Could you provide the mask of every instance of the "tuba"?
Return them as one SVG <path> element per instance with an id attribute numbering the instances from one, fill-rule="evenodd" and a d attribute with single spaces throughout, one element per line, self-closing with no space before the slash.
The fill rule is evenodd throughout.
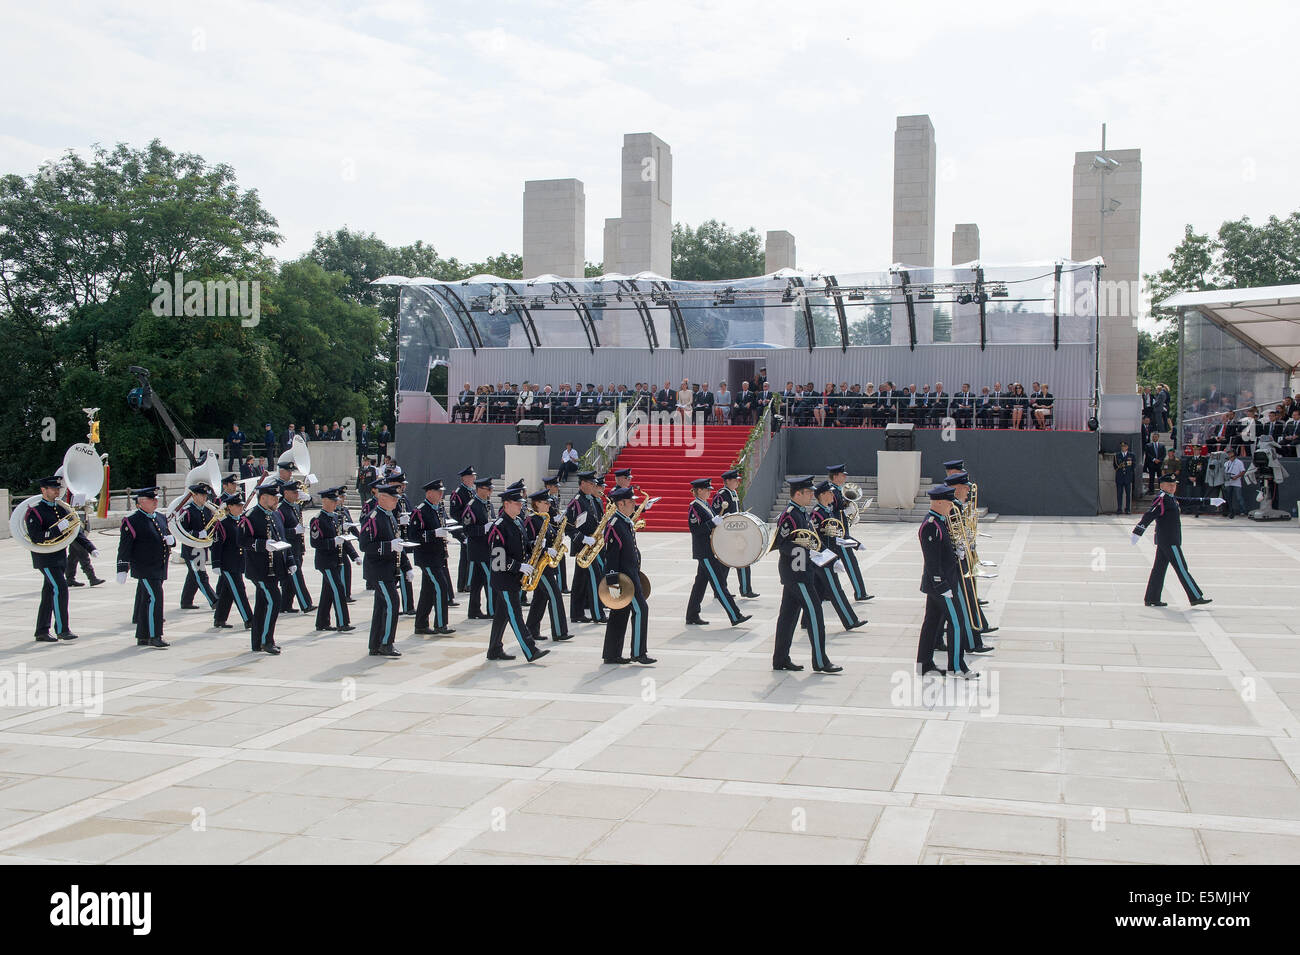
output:
<path id="1" fill-rule="evenodd" d="M 93 445 L 82 443 L 71 446 L 65 453 L 61 470 L 67 490 L 77 499 L 89 500 L 99 494 L 103 487 L 104 465 Z M 53 553 L 67 548 L 83 529 L 84 525 L 73 506 L 59 499 L 55 503 L 70 523 L 66 529 L 50 541 L 34 542 L 28 536 L 25 522 L 28 509 L 38 504 L 44 498 L 39 494 L 27 498 L 15 507 L 10 518 L 10 534 L 22 547 L 34 553 Z"/>
<path id="2" fill-rule="evenodd" d="M 210 451 L 205 451 L 201 463 L 187 473 L 185 481 L 186 492 L 164 515 L 175 536 L 186 546 L 196 549 L 204 549 L 210 547 L 214 541 L 212 530 L 217 520 L 224 516 L 224 508 L 219 510 L 209 504 L 204 506 L 205 511 L 209 511 L 209 519 L 201 534 L 207 536 L 195 536 L 185 528 L 180 520 L 176 519 L 184 506 L 192 495 L 187 486 L 201 482 L 207 484 L 215 490 L 221 487 L 221 472 L 215 455 Z"/>

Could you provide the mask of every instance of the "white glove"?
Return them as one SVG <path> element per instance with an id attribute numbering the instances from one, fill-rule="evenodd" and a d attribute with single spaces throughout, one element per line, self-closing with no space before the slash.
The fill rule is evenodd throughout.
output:
<path id="1" fill-rule="evenodd" d="M 535 569 L 531 564 L 525 562 L 520 564 L 520 571 L 525 574 L 532 574 Z"/>
<path id="2" fill-rule="evenodd" d="M 405 526 L 409 525 L 410 521 L 410 516 L 408 513 L 404 513 L 398 518 L 398 522 L 400 526 Z"/>
<path id="3" fill-rule="evenodd" d="M 274 553 L 287 549 L 291 546 L 286 541 L 273 540 L 269 540 L 265 542 L 266 549 Z"/>
<path id="4" fill-rule="evenodd" d="M 116 580 L 118 584 L 125 584 L 129 574 L 125 571 L 121 571 L 116 574 Z"/>
<path id="5" fill-rule="evenodd" d="M 1131 533 L 1130 538 L 1130 543 L 1135 546 L 1139 540 L 1139 535 L 1135 533 Z"/>
<path id="6" fill-rule="evenodd" d="M 547 548 L 546 554 L 553 559 L 558 559 L 558 551 L 554 548 Z"/>
<path id="7" fill-rule="evenodd" d="M 953 598 L 953 591 L 949 590 L 942 593 L 941 596 L 945 598 Z"/>
<path id="8" fill-rule="evenodd" d="M 66 531 L 71 524 L 70 519 L 64 518 L 57 522 L 56 527 L 61 532 Z"/>
<path id="9" fill-rule="evenodd" d="M 293 576 L 297 574 L 298 570 L 297 565 L 289 565 L 287 568 L 287 572 L 289 576 Z"/>
<path id="10" fill-rule="evenodd" d="M 174 546 L 176 542 L 175 537 L 169 534 L 164 537 L 165 543 L 169 546 Z"/>
<path id="11" fill-rule="evenodd" d="M 446 538 L 450 535 L 446 528 L 442 527 L 438 527 L 434 532 L 436 537 L 442 538 Z"/>
<path id="12" fill-rule="evenodd" d="M 209 533 L 206 531 L 202 531 L 196 535 L 196 538 L 200 540 L 205 540 L 209 537 Z"/>
<path id="13" fill-rule="evenodd" d="M 721 516 L 716 515 L 712 517 L 712 523 L 716 526 L 721 524 L 723 519 Z"/>
<path id="14" fill-rule="evenodd" d="M 300 536 L 304 535 L 305 531 L 304 524 L 303 526 L 301 523 L 295 526 L 295 532 Z"/>
<path id="15" fill-rule="evenodd" d="M 1215 497 L 1211 499 L 1211 505 L 1217 507 L 1221 506 L 1225 503 L 1225 499 L 1219 497 Z"/>
<path id="16" fill-rule="evenodd" d="M 584 536 L 583 541 L 584 545 L 590 546 L 595 544 L 595 538 L 588 536 Z"/>
<path id="17" fill-rule="evenodd" d="M 414 581 L 414 569 L 411 570 L 406 570 L 405 574 L 407 581 Z"/>
<path id="18" fill-rule="evenodd" d="M 849 538 L 837 537 L 835 540 L 836 545 L 840 547 L 850 549 L 859 547 L 859 542 Z"/>

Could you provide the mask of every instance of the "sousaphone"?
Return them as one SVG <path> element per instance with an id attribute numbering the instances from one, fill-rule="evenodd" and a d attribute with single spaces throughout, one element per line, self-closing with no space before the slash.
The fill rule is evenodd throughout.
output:
<path id="1" fill-rule="evenodd" d="M 191 485 L 202 482 L 212 488 L 214 494 L 220 491 L 222 474 L 216 456 L 210 451 L 205 451 L 199 465 L 187 472 L 185 480 L 186 492 L 174 505 L 163 513 L 172 531 L 186 546 L 196 549 L 203 549 L 211 546 L 215 539 L 211 532 L 211 527 L 215 523 L 213 519 L 218 512 L 214 505 L 205 503 L 204 510 L 208 517 L 205 537 L 195 536 L 184 527 L 182 522 L 175 519 L 193 494 L 188 489 Z"/>
<path id="2" fill-rule="evenodd" d="M 303 483 L 308 486 L 315 484 L 318 480 L 315 474 L 311 473 L 311 456 L 306 442 L 300 434 L 295 434 L 289 449 L 282 453 L 277 460 L 277 467 L 287 468 L 303 475 Z"/>
<path id="3" fill-rule="evenodd" d="M 74 500 L 87 501 L 97 496 L 102 491 L 104 474 L 102 459 L 92 444 L 74 444 L 66 451 L 60 471 L 67 489 L 72 495 Z M 43 498 L 40 494 L 25 499 L 14 508 L 10 520 L 11 536 L 24 548 L 34 553 L 53 553 L 67 548 L 84 527 L 74 507 L 59 498 L 55 503 L 69 524 L 57 537 L 45 542 L 33 542 L 28 535 L 25 522 L 28 509 L 40 503 Z"/>

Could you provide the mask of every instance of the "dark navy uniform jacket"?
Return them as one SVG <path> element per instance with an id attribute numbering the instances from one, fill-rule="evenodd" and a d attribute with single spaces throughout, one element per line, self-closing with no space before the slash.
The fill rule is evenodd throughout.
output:
<path id="1" fill-rule="evenodd" d="M 489 524 L 485 540 L 489 555 L 491 587 L 498 590 L 519 590 L 522 572 L 519 566 L 526 561 L 524 530 L 514 519 L 503 514 Z"/>
<path id="2" fill-rule="evenodd" d="M 285 541 L 285 528 L 277 510 L 268 510 L 257 504 L 247 510 L 240 520 L 240 525 L 245 561 L 245 574 L 251 581 L 272 580 L 289 576 L 289 566 L 297 564 L 290 550 L 271 551 L 267 546 L 268 541 Z"/>
<path id="3" fill-rule="evenodd" d="M 1174 496 L 1161 490 L 1132 532 L 1141 536 L 1153 521 L 1156 527 L 1155 542 L 1158 547 L 1181 545 L 1181 526 L 1180 505 L 1193 506 L 1211 506 L 1209 498 Z"/>
<path id="4" fill-rule="evenodd" d="M 447 560 L 446 540 L 434 533 L 445 524 L 441 505 L 435 506 L 425 499 L 413 513 L 410 524 L 406 527 L 407 539 L 420 545 L 414 550 L 414 562 L 418 567 L 435 566 Z"/>
<path id="5" fill-rule="evenodd" d="M 917 531 L 924 561 L 920 590 L 928 595 L 939 595 L 953 590 L 960 585 L 960 566 L 945 517 L 932 510 L 930 510 Z"/>
<path id="6" fill-rule="evenodd" d="M 342 566 L 344 560 L 341 543 L 338 538 L 342 535 L 342 513 L 337 509 L 332 514 L 323 510 L 310 521 L 310 532 L 311 544 L 315 552 L 314 567 L 319 570 L 333 569 Z"/>
<path id="7" fill-rule="evenodd" d="M 813 529 L 807 511 L 792 501 L 785 509 L 778 520 L 776 530 L 776 546 L 779 552 L 779 577 L 783 585 L 804 584 L 815 584 L 817 567 L 811 559 L 809 551 L 801 545 L 795 545 L 793 538 L 794 531 L 805 528 Z M 795 569 L 796 554 L 803 562 L 803 571 Z"/>
<path id="8" fill-rule="evenodd" d="M 607 524 L 605 530 L 605 543 L 602 553 L 604 557 L 606 581 L 614 582 L 618 573 L 626 574 L 635 585 L 637 592 L 641 592 L 640 577 L 641 558 L 636 540 L 635 529 L 630 519 L 616 512 Z"/>
<path id="9" fill-rule="evenodd" d="M 138 579 L 163 580 L 167 579 L 167 562 L 170 550 L 164 539 L 166 531 L 165 519 L 156 513 L 152 516 L 138 509 L 124 517 L 120 530 L 117 563 L 117 572 L 129 571 L 131 577 Z"/>
<path id="10" fill-rule="evenodd" d="M 713 520 L 715 513 L 711 506 L 696 498 L 688 507 L 688 525 L 692 540 L 692 558 L 699 560 L 713 557 L 711 536 L 715 526 Z"/>
<path id="11" fill-rule="evenodd" d="M 64 513 L 55 502 L 46 501 L 42 499 L 29 508 L 25 516 L 25 527 L 30 540 L 35 543 L 45 543 L 61 534 L 56 525 L 64 518 Z M 32 553 L 33 568 L 65 568 L 67 560 L 67 547 L 52 552 Z"/>
<path id="12" fill-rule="evenodd" d="M 244 551 L 242 539 L 242 532 L 239 527 L 240 520 L 231 515 L 226 515 L 214 528 L 214 542 L 210 550 L 213 568 L 240 575 L 244 574 Z"/>
<path id="13" fill-rule="evenodd" d="M 393 513 L 376 506 L 362 523 L 359 541 L 363 557 L 363 574 L 366 582 L 395 581 L 400 576 L 401 544 L 394 543 L 400 540 L 397 523 Z"/>
<path id="14" fill-rule="evenodd" d="M 483 561 L 488 560 L 488 551 L 487 536 L 488 528 L 494 519 L 491 504 L 475 495 L 465 507 L 461 519 L 468 541 L 470 560 Z"/>

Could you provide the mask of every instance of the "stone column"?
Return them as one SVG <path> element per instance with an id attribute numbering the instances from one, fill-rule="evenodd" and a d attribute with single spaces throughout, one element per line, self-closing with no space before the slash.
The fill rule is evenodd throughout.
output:
<path id="1" fill-rule="evenodd" d="M 898 116 L 896 122 L 894 160 L 892 257 L 894 263 L 933 267 L 935 260 L 935 220 L 937 165 L 935 131 L 929 115 Z M 933 341 L 933 308 L 925 303 L 917 303 L 916 308 L 917 339 L 920 344 Z M 905 306 L 895 306 L 892 342 L 906 344 L 909 340 Z"/>
<path id="2" fill-rule="evenodd" d="M 576 179 L 526 180 L 523 198 L 523 274 L 526 279 L 547 273 L 566 277 L 581 277 L 584 271 L 585 253 L 585 197 L 583 183 Z"/>

